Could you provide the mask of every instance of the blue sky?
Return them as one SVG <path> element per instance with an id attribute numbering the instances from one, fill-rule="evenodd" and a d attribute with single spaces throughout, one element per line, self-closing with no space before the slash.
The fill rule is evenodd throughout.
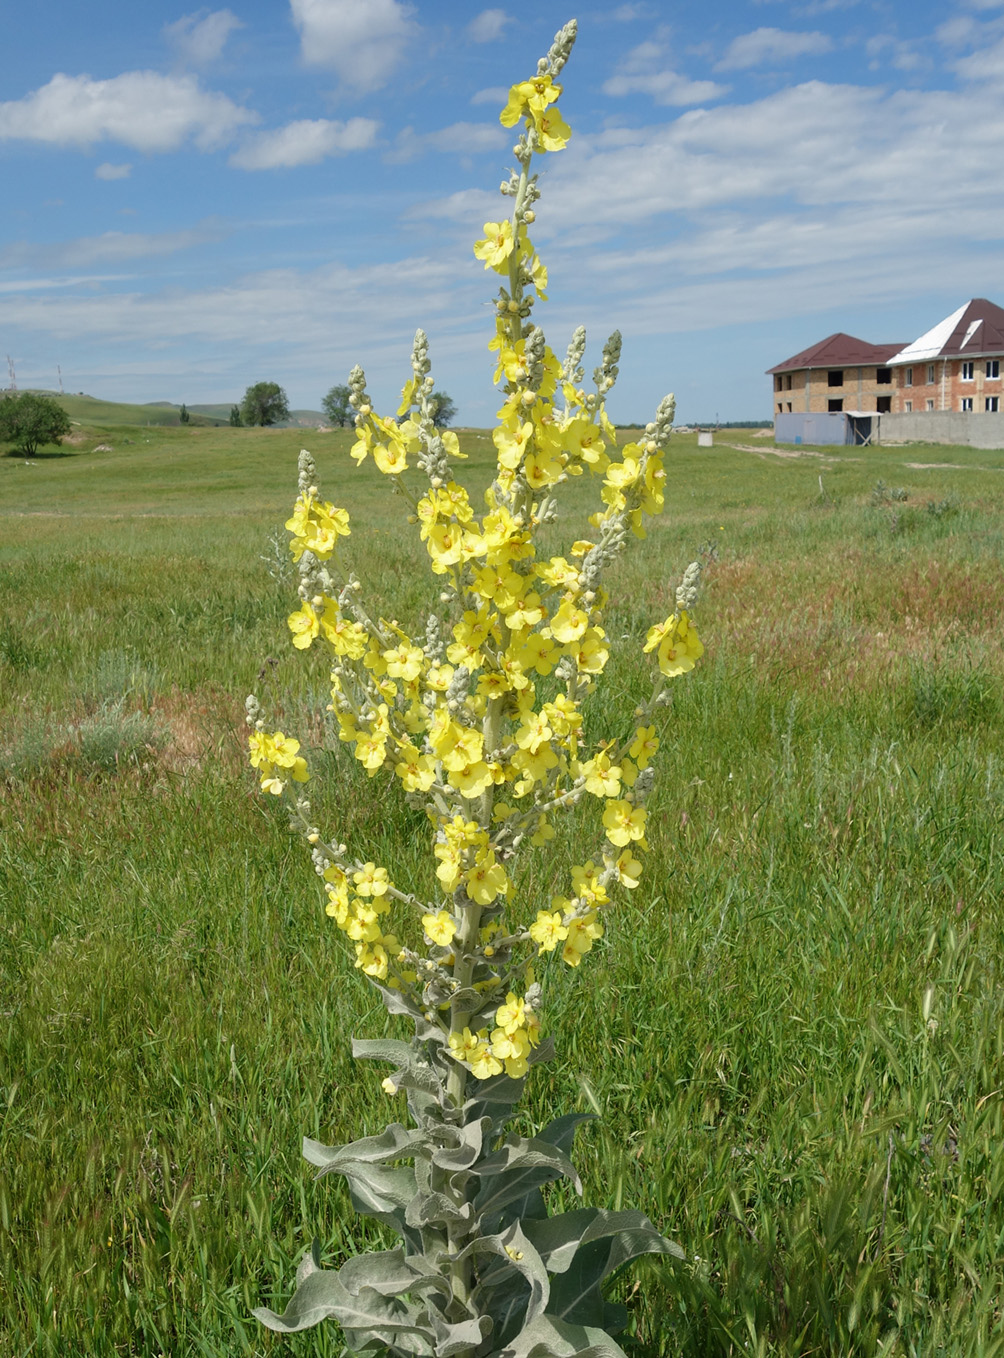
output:
<path id="1" fill-rule="evenodd" d="M 528 76 L 566 18 L 579 18 L 579 41 L 565 73 L 561 110 L 575 133 L 567 151 L 547 157 L 534 241 L 550 271 L 550 302 L 536 315 L 559 354 L 576 323 L 588 326 L 590 367 L 613 327 L 624 333 L 622 376 L 609 404 L 615 420 L 647 419 L 664 391 L 675 390 L 681 421 L 769 417 L 772 397 L 763 370 L 837 329 L 877 342 L 908 342 L 974 295 L 1004 300 L 1004 0 L 719 0 L 715 3 L 483 6 L 451 0 L 236 0 L 220 10 L 118 0 L 22 6 L 5 24 L 0 116 L 0 353 L 13 355 L 19 385 L 56 386 L 59 364 L 66 389 L 122 400 L 235 401 L 254 380 L 281 381 L 295 406 L 311 406 L 359 360 L 383 406 L 396 403 L 417 325 L 429 332 L 436 382 L 456 399 L 461 423 L 488 424 L 497 405 L 489 353 L 493 280 L 470 253 L 483 224 L 505 211 L 497 188 L 513 156 L 497 117 L 507 85 Z"/>

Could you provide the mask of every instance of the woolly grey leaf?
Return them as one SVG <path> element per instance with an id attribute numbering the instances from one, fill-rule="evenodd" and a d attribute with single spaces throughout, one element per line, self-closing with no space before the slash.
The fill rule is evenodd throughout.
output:
<path id="1" fill-rule="evenodd" d="M 535 1317 L 499 1354 L 499 1358 L 627 1358 L 623 1350 L 609 1335 L 596 1328 L 570 1324 L 548 1315 Z"/>
<path id="2" fill-rule="evenodd" d="M 577 1192 L 581 1193 L 581 1182 L 573 1164 L 566 1154 L 553 1145 L 537 1138 L 512 1137 L 493 1155 L 479 1165 L 476 1171 L 481 1178 L 481 1188 L 475 1200 L 478 1213 L 485 1215 L 495 1212 L 545 1183 L 564 1176 L 571 1180 Z"/>

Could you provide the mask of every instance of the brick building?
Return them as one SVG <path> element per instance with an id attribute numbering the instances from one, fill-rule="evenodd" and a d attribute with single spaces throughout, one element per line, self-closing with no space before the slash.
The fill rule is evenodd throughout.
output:
<path id="1" fill-rule="evenodd" d="M 767 371 L 773 378 L 773 410 L 775 417 L 782 414 L 857 413 L 902 414 L 944 412 L 977 413 L 1004 413 L 1004 309 L 985 299 L 972 299 L 910 344 L 875 345 L 843 333 L 834 334 Z"/>
<path id="2" fill-rule="evenodd" d="M 894 413 L 939 412 L 1004 413 L 1004 310 L 986 299 L 972 299 L 912 343 L 890 357 L 887 364 L 893 374 L 893 401 L 891 409 Z"/>
<path id="3" fill-rule="evenodd" d="M 893 409 L 895 387 L 891 361 L 894 356 L 908 351 L 902 344 L 875 345 L 839 331 L 769 370 L 774 380 L 773 407 L 775 415 L 786 413 L 887 412 Z"/>

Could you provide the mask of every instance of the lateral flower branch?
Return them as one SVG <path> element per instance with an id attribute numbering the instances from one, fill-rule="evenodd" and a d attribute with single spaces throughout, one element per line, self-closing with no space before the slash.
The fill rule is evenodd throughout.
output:
<path id="1" fill-rule="evenodd" d="M 302 787 L 310 775 L 296 739 L 268 728 L 257 699 L 247 699 L 251 759 L 265 793 L 286 798 L 325 889 L 326 909 L 390 1011 L 412 1022 L 411 1042 L 354 1042 L 354 1055 L 394 1063 L 383 1089 L 406 1094 L 411 1123 L 339 1148 L 304 1142 L 305 1158 L 348 1179 L 356 1207 L 399 1232 L 399 1248 L 360 1256 L 336 1271 L 321 1268 L 316 1241 L 285 1313 L 255 1312 L 272 1329 L 293 1332 L 333 1317 L 352 1353 L 518 1358 L 622 1354 L 610 1336 L 627 1318 L 600 1293 L 602 1279 L 642 1252 L 681 1252 L 638 1213 L 583 1209 L 550 1218 L 540 1188 L 561 1176 L 579 1182 L 568 1156 L 579 1114 L 559 1118 L 532 1139 L 505 1133 L 530 1067 L 553 1052 L 541 1035 L 541 990 L 533 965 L 550 952 L 577 969 L 600 937 L 617 888 L 639 887 L 657 740 L 654 718 L 670 680 L 691 670 L 704 651 L 692 618 L 700 566 L 689 565 L 676 592 L 676 609 L 649 630 L 644 646 L 657 664 L 651 693 L 629 730 L 595 740 L 586 736 L 582 703 L 600 682 L 611 651 L 604 623 L 606 569 L 663 506 L 664 460 L 675 405 L 667 395 L 640 440 L 619 447 L 605 404 L 619 372 L 620 335 L 609 338 L 589 392 L 583 387 L 584 330 L 578 328 L 561 363 L 532 317 L 548 276 L 529 236 L 540 194 L 533 157 L 562 151 L 572 135 L 557 106 L 560 74 L 575 41 L 575 22 L 562 28 L 532 77 L 512 87 L 500 121 L 521 128 L 514 150 L 518 167 L 500 187 L 512 211 L 486 228 L 473 253 L 501 278 L 495 303 L 495 380 L 504 393 L 493 438 L 498 464 L 480 515 L 453 474 L 460 450 L 456 434 L 436 428 L 427 338 L 419 330 L 396 418 L 376 413 L 359 366 L 349 376 L 357 464 L 370 457 L 410 508 L 439 587 L 440 607 L 414 636 L 372 604 L 342 555 L 350 516 L 322 498 L 311 454 L 300 454 L 298 495 L 288 527 L 301 604 L 288 620 L 295 648 L 321 647 L 330 663 L 331 705 L 342 739 L 371 778 L 389 774 L 428 814 L 439 892 L 422 901 L 383 866 L 315 826 Z M 553 839 L 563 818 L 589 797 L 602 802 L 602 839 L 547 907 L 528 911 L 512 884 L 520 853 Z M 599 481 L 600 506 L 564 555 L 537 556 L 538 531 L 556 520 L 558 490 L 570 478 L 588 473 Z"/>

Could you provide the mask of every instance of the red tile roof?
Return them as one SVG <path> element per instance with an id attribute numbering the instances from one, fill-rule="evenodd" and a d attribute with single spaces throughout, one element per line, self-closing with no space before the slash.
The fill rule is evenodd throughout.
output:
<path id="1" fill-rule="evenodd" d="M 901 344 L 875 345 L 842 332 L 837 332 L 768 370 L 768 374 L 815 368 L 828 368 L 862 366 L 884 366 L 889 359 L 905 347 Z"/>

